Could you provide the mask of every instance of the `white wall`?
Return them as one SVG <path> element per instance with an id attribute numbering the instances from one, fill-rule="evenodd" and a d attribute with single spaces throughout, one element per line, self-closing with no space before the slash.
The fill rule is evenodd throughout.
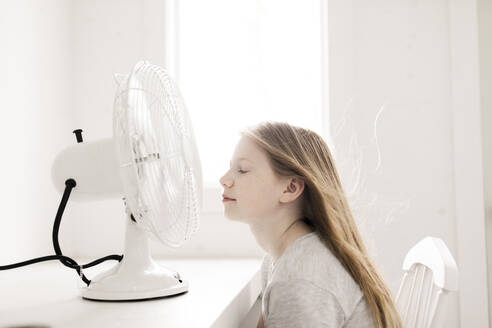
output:
<path id="1" fill-rule="evenodd" d="M 0 121 L 0 148 L 2 152 L 0 168 L 0 202 L 2 210 L 0 236 L 0 264 L 8 264 L 54 253 L 51 241 L 51 229 L 60 200 L 51 183 L 51 162 L 64 143 L 62 139 L 65 135 L 72 140 L 70 119 L 72 111 L 71 91 L 70 84 L 72 80 L 69 29 L 68 2 L 55 0 L 41 1 L 23 0 L 25 1 L 1 1 L 0 6 L 0 30 L 2 43 L 0 54 L 0 103 L 2 117 Z"/>
<path id="2" fill-rule="evenodd" d="M 471 8 L 470 3 L 437 0 L 424 2 L 360 1 L 334 1 L 328 1 L 329 72 L 329 100 L 332 132 L 348 110 L 360 144 L 365 147 L 362 165 L 363 174 L 368 177 L 365 192 L 381 210 L 377 211 L 367 206 L 363 222 L 372 233 L 367 238 L 381 272 L 395 295 L 402 275 L 401 267 L 404 256 L 413 245 L 428 235 L 442 238 L 456 259 L 462 277 L 460 293 L 466 294 L 460 307 L 458 294 L 452 300 L 446 327 L 460 327 L 460 314 L 466 318 L 466 327 L 478 327 L 487 322 L 487 310 L 483 308 L 485 299 L 476 294 L 476 299 L 466 291 L 470 287 L 479 287 L 482 293 L 487 287 L 485 281 L 471 282 L 484 276 L 480 272 L 479 276 L 464 258 L 483 269 L 485 259 L 463 247 L 465 240 L 458 241 L 457 223 L 466 224 L 467 217 L 457 220 L 456 205 L 462 200 L 455 197 L 455 158 L 460 156 L 454 142 L 457 127 L 462 123 L 454 120 L 456 111 L 466 113 L 465 105 L 471 114 L 475 110 L 473 97 L 456 109 L 456 99 L 462 100 L 462 90 L 452 89 L 458 85 L 471 90 L 471 96 L 478 92 L 475 87 L 479 81 L 468 81 L 468 73 L 460 77 L 466 82 L 459 84 L 459 73 L 469 67 L 473 72 L 476 55 L 473 48 L 463 47 L 462 39 L 453 34 L 465 21 L 470 27 L 466 32 L 472 29 L 476 20 L 459 19 L 459 15 Z M 348 158 L 349 140 L 340 138 L 336 151 L 339 158 Z M 381 154 L 381 162 L 378 171 L 374 130 L 375 120 L 381 108 L 384 108 L 377 120 L 377 137 Z M 471 197 L 482 195 L 481 184 L 475 184 Z M 476 222 L 483 224 L 483 215 L 469 218 L 469 223 Z M 466 165 L 481 160 L 478 156 L 461 161 Z M 464 34 L 462 38 L 473 39 L 473 35 Z M 453 47 L 458 47 L 463 53 L 456 54 Z M 388 218 L 381 217 L 393 210 L 393 214 Z M 483 240 L 483 236 L 476 235 L 477 240 Z"/>
<path id="3" fill-rule="evenodd" d="M 480 55 L 480 86 L 482 125 L 482 141 L 484 177 L 484 191 L 487 239 L 488 281 L 488 285 L 492 287 L 492 226 L 491 222 L 492 218 L 492 126 L 492 41 L 491 37 L 492 31 L 492 0 L 478 0 L 478 7 L 479 29 Z M 492 288 L 489 287 L 488 297 L 489 301 L 489 318 L 492 313 Z"/>

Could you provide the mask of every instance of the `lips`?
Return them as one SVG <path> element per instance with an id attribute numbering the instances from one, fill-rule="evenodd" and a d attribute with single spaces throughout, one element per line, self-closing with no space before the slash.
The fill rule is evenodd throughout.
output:
<path id="1" fill-rule="evenodd" d="M 230 200 L 236 200 L 236 199 L 229 197 L 224 194 L 222 195 L 223 199 Z"/>

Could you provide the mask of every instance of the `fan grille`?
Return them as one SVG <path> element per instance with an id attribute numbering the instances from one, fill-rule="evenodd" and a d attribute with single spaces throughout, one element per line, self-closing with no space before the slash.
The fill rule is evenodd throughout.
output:
<path id="1" fill-rule="evenodd" d="M 114 124 L 113 131 L 120 164 L 120 171 L 127 203 L 140 227 L 151 233 L 162 242 L 173 247 L 180 247 L 199 227 L 199 211 L 202 200 L 202 178 L 200 161 L 190 118 L 181 95 L 176 85 L 163 68 L 144 62 L 138 62 L 130 76 L 119 85 L 114 104 Z"/>

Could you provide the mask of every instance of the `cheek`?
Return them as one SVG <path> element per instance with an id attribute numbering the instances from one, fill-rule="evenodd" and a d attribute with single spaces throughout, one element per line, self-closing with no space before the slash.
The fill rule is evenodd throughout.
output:
<path id="1" fill-rule="evenodd" d="M 267 210 L 275 206 L 275 191 L 273 188 L 271 183 L 267 182 L 259 178 L 255 177 L 250 179 L 242 186 L 241 199 L 241 203 L 245 206 L 245 210 L 257 212 Z"/>

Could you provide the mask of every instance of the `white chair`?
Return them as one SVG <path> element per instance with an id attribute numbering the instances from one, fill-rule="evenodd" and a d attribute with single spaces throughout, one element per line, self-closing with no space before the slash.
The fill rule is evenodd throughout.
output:
<path id="1" fill-rule="evenodd" d="M 447 303 L 452 293 L 458 291 L 458 271 L 456 263 L 449 250 L 441 239 L 432 237 L 426 237 L 416 244 L 408 253 L 405 258 L 403 265 L 404 275 L 402 279 L 396 299 L 396 306 L 401 316 L 404 328 L 435 328 L 442 327 L 446 318 Z"/>

